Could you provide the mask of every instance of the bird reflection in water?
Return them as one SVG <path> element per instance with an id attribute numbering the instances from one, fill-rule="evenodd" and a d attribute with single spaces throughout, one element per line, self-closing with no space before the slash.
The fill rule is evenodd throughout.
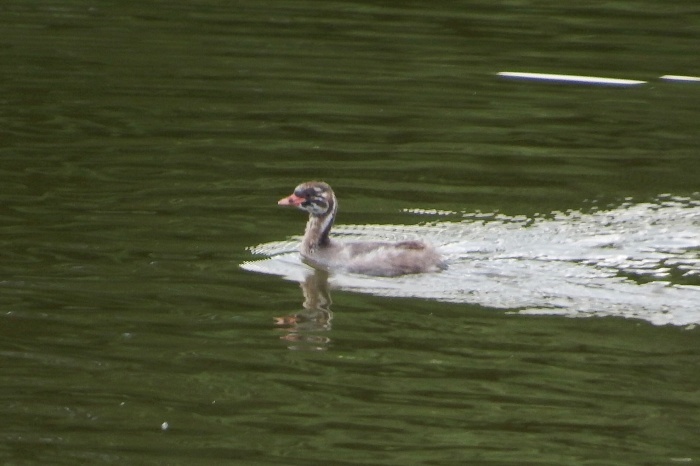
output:
<path id="1" fill-rule="evenodd" d="M 332 311 L 330 310 L 331 300 L 328 282 L 328 272 L 316 269 L 307 275 L 300 285 L 304 297 L 303 306 L 304 310 L 297 313 L 274 318 L 276 326 L 286 333 L 280 338 L 290 343 L 288 348 L 292 350 L 302 350 L 319 351 L 326 350 L 332 339 L 319 333 L 331 331 Z"/>

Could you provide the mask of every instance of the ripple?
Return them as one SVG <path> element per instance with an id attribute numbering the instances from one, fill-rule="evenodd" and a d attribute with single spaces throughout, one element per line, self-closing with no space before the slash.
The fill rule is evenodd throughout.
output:
<path id="1" fill-rule="evenodd" d="M 435 244 L 448 260 L 449 268 L 442 273 L 383 278 L 337 273 L 328 278 L 332 287 L 383 296 L 410 297 L 479 305 L 527 314 L 551 314 L 575 317 L 612 316 L 642 319 L 657 325 L 687 325 L 700 323 L 700 200 L 663 194 L 649 203 L 627 203 L 608 210 L 554 212 L 550 215 L 531 218 L 498 214 L 462 213 L 462 221 L 446 221 L 414 226 L 384 225 L 357 225 L 339 226 L 333 230 L 339 239 L 369 240 L 401 240 L 419 237 Z M 282 276 L 289 280 L 302 281 L 309 271 L 295 252 L 296 240 L 262 244 L 249 249 L 268 258 L 244 262 L 241 266 L 246 270 Z"/>

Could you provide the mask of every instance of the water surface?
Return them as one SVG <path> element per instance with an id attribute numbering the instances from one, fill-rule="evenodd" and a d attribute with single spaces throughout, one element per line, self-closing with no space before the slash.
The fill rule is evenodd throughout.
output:
<path id="1" fill-rule="evenodd" d="M 0 157 L 1 324 L 0 459 L 5 464 L 552 464 L 684 464 L 698 461 L 699 386 L 698 301 L 698 85 L 659 81 L 663 74 L 696 75 L 699 28 L 694 0 L 662 4 L 646 0 L 563 5 L 546 2 L 416 2 L 394 6 L 373 2 L 145 2 L 6 1 L 1 4 Z M 326 179 L 341 196 L 340 222 L 347 236 L 423 235 L 445 248 L 455 264 L 444 276 L 375 282 L 360 277 L 308 274 L 291 252 L 304 223 L 298 212 L 279 210 L 274 202 L 303 180 Z M 552 72 L 645 80 L 643 87 L 617 88 L 520 82 L 498 78 L 498 71 Z M 239 267 L 269 258 L 254 255 L 249 247 L 271 244 L 290 252 L 287 263 L 301 284 Z"/>

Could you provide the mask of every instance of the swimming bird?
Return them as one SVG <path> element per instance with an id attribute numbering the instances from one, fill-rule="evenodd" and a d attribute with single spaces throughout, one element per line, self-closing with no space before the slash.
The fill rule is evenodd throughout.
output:
<path id="1" fill-rule="evenodd" d="M 331 239 L 330 233 L 338 208 L 338 202 L 332 189 L 327 183 L 320 181 L 310 181 L 298 185 L 292 194 L 278 201 L 278 205 L 296 207 L 309 213 L 309 217 L 300 247 L 301 258 L 308 264 L 328 271 L 339 270 L 355 273 L 377 276 L 393 276 L 429 272 L 436 272 L 446 268 L 445 262 L 435 248 L 423 241 L 413 240 L 394 242 L 339 242 Z"/>

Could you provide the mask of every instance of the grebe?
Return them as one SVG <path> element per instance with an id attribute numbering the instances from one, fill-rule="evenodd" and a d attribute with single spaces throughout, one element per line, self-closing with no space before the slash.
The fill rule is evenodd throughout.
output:
<path id="1" fill-rule="evenodd" d="M 310 181 L 298 185 L 292 194 L 278 201 L 278 205 L 296 207 L 309 213 L 309 218 L 300 248 L 302 259 L 311 265 L 327 270 L 343 270 L 349 272 L 377 276 L 392 276 L 439 271 L 445 269 L 445 264 L 439 253 L 431 246 L 421 241 L 381 242 L 351 242 L 347 243 L 332 241 L 330 237 L 330 231 L 334 221 L 338 205 L 334 192 L 326 182 Z"/>

